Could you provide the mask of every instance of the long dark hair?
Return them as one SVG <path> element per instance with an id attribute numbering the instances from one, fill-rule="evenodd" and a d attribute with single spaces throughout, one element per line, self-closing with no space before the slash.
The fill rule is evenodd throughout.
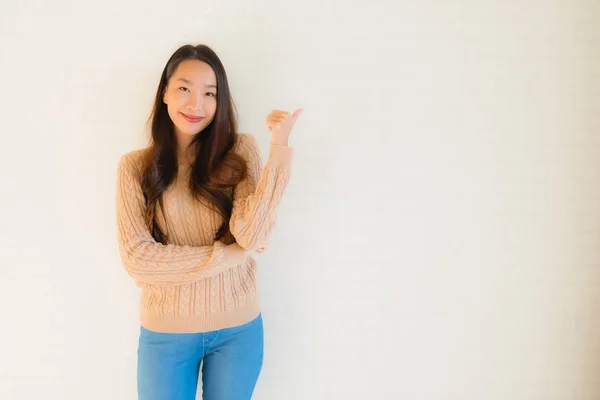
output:
<path id="1" fill-rule="evenodd" d="M 237 118 L 235 106 L 231 97 L 226 72 L 217 54 L 206 45 L 184 45 L 176 50 L 169 59 L 163 70 L 157 90 L 153 108 L 150 118 L 151 139 L 142 170 L 141 184 L 146 202 L 146 223 L 156 241 L 166 245 L 167 236 L 159 227 L 156 217 L 157 205 L 163 209 L 162 195 L 177 175 L 178 167 L 174 126 L 163 98 L 168 82 L 180 63 L 185 60 L 197 60 L 207 63 L 214 71 L 217 80 L 216 113 L 211 123 L 192 139 L 192 145 L 197 144 L 196 157 L 191 169 L 189 186 L 193 195 L 200 201 L 204 201 L 221 215 L 223 221 L 220 227 L 215 233 L 215 241 L 227 236 L 230 243 L 233 239 L 229 231 L 229 221 L 232 211 L 232 187 L 246 177 L 247 167 L 243 158 L 231 151 L 237 138 Z"/>

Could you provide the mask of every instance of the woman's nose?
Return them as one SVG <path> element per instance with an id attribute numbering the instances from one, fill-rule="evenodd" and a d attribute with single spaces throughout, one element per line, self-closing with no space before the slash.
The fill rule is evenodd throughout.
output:
<path id="1" fill-rule="evenodd" d="M 198 110 L 202 108 L 202 96 L 198 95 L 191 95 L 188 102 L 188 107 L 194 110 Z"/>

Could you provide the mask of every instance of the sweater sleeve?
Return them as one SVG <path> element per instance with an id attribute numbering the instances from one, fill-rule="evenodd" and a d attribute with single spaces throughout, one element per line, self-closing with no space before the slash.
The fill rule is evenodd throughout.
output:
<path id="1" fill-rule="evenodd" d="M 238 143 L 240 155 L 246 160 L 248 168 L 247 177 L 234 188 L 232 215 L 230 221 L 230 231 L 240 245 L 247 250 L 254 250 L 266 244 L 276 222 L 276 209 L 284 194 L 288 184 L 293 153 L 293 148 L 281 145 L 271 145 L 268 159 L 266 165 L 262 168 L 259 148 L 256 140 L 252 135 L 242 134 Z"/>
<path id="2" fill-rule="evenodd" d="M 119 162 L 117 176 L 116 207 L 119 251 L 121 259 L 127 272 L 134 278 L 140 282 L 164 286 L 174 286 L 189 283 L 213 276 L 246 261 L 246 251 L 237 244 L 227 245 L 219 241 L 215 242 L 213 246 L 192 247 L 169 244 L 165 245 L 155 241 L 145 223 L 145 203 L 136 168 L 130 157 L 124 155 Z"/>

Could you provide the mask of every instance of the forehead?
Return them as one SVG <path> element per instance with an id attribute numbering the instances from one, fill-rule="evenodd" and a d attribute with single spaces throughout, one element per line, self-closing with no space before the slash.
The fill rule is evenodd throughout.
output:
<path id="1" fill-rule="evenodd" d="M 207 63 L 197 60 L 185 60 L 180 63 L 173 74 L 170 80 L 178 80 L 183 79 L 197 85 L 205 85 L 207 84 L 216 85 L 216 77 L 214 71 Z"/>

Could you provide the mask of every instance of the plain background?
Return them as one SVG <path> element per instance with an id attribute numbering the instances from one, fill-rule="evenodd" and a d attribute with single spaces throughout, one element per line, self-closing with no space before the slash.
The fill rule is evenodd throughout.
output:
<path id="1" fill-rule="evenodd" d="M 600 183 L 600 6 L 595 1 L 390 1 L 156 1 L 110 0 L 89 2 L 1 0 L 0 11 L 1 220 L 0 225 L 0 399 L 135 399 L 138 291 L 118 259 L 114 205 L 117 161 L 123 153 L 146 145 L 146 122 L 163 64 L 179 44 L 206 43 L 217 51 L 226 66 L 240 117 L 241 130 L 256 135 L 265 158 L 270 138 L 263 121 L 271 109 L 305 109 L 290 142 L 296 149 L 293 176 L 268 253 L 257 256 L 267 344 L 265 364 L 254 399 L 589 400 L 600 398 Z"/>

